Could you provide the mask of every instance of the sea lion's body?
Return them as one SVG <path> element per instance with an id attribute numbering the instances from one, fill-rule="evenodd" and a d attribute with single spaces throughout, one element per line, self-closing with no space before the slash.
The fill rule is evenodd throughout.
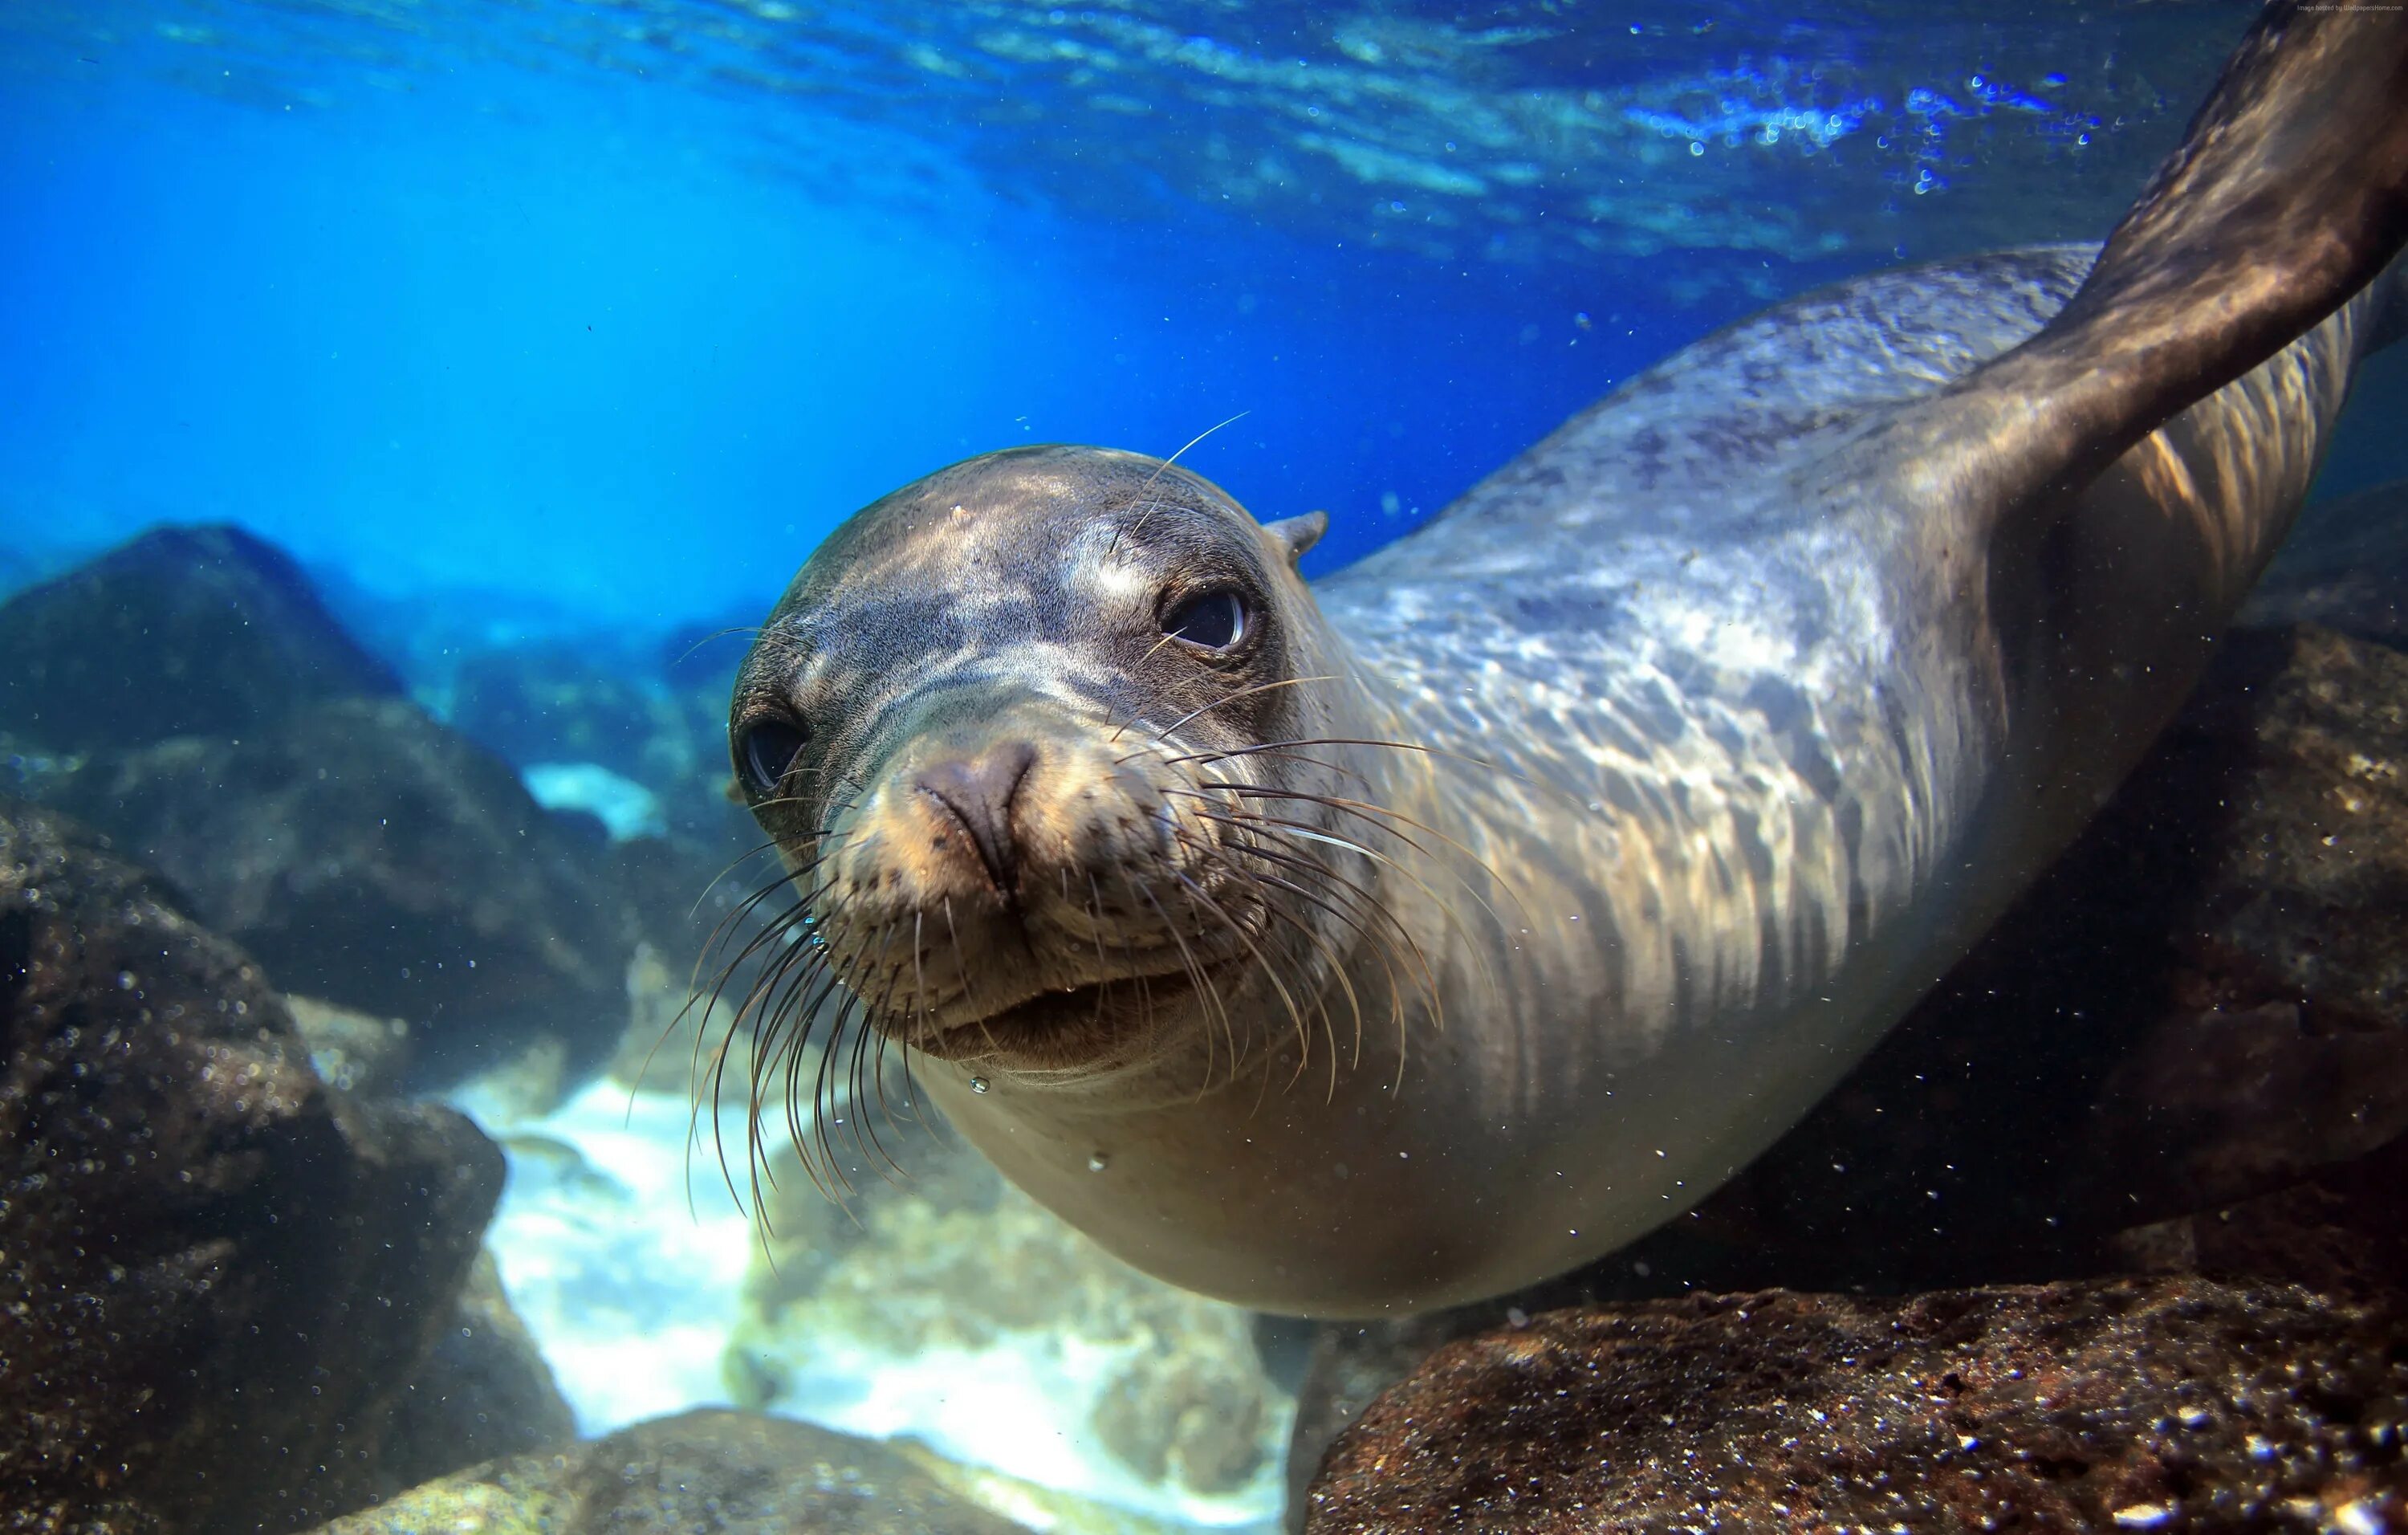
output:
<path id="1" fill-rule="evenodd" d="M 1176 1283 L 1263 1309 L 1345 1315 L 1468 1299 L 1556 1273 L 1675 1216 L 1772 1141 L 1864 1052 L 2089 816 L 2172 711 L 2304 497 L 2357 362 L 2394 303 L 2400 273 L 2334 310 L 2397 247 L 2356 253 L 2347 287 L 2231 369 L 2213 394 L 2168 392 L 2162 354 L 2086 371 L 2104 327 L 2163 323 L 2177 349 L 2197 327 L 2127 268 L 2157 232 L 2137 213 L 2087 291 L 2088 250 L 2018 251 L 1862 279 L 1773 309 L 1680 353 L 1569 423 L 1422 529 L 1303 595 L 1271 538 L 1253 551 L 1220 493 L 1175 469 L 1135 482 L 1120 455 L 994 455 L 896 494 L 809 567 L 781 611 L 807 659 L 747 681 L 738 724 L 766 698 L 824 696 L 856 596 L 947 506 L 961 592 L 995 603 L 990 657 L 939 645 L 885 670 L 872 711 L 925 708 L 928 723 L 856 732 L 814 768 L 862 791 L 795 796 L 817 819 L 765 816 L 802 868 L 824 834 L 838 966 L 888 1029 L 931 1054 L 916 1073 L 953 1123 L 1016 1183 L 1126 1259 Z M 1234 572 L 1280 649 L 1257 667 L 1139 683 L 1082 615 L 1197 561 Z M 2060 447 L 2008 384 L 2056 366 L 2089 414 Z M 1133 1009 L 1129 978 L 1174 944 L 1211 995 Z M 1095 1020 L 1029 1011 L 1018 999 L 1096 980 Z M 982 811 L 953 806 L 1008 740 L 1017 768 Z M 1341 865 L 1361 907 L 1300 871 L 1275 889 L 1303 856 Z M 998 698 L 995 723 L 961 722 L 965 678 Z M 1063 808 L 1098 792 L 1123 808 L 1089 826 Z M 1247 812 L 1289 806 L 1291 833 Z M 1026 518 L 1047 534 L 979 531 Z M 1227 839 L 1285 836 L 1268 854 Z M 924 933 L 941 909 L 953 945 Z"/>
<path id="2" fill-rule="evenodd" d="M 1561 429 L 1422 530 L 1314 587 L 1360 678 L 1395 706 L 1355 724 L 1496 768 L 1368 750 L 1344 758 L 1397 808 L 1478 855 L 1424 877 L 1455 903 L 1442 918 L 1417 889 L 1389 887 L 1441 975 L 1443 1020 L 1409 988 L 1401 1090 L 1394 1037 L 1376 1030 L 1331 1090 L 1315 1073 L 1255 1099 L 1252 1083 L 1129 1119 L 1111 1092 L 1084 1106 L 998 1078 L 980 1096 L 944 1070 L 923 1074 L 951 1119 L 1013 1180 L 1129 1259 L 1174 1281 L 1267 1309 L 1348 1313 L 1467 1298 L 1533 1282 L 1644 1233 L 1732 1175 L 1817 1100 L 2086 821 L 2186 696 L 2214 638 L 2290 524 L 2342 404 L 2370 298 L 2157 433 L 2083 495 L 2036 569 L 2000 572 L 1992 583 L 2026 596 L 1993 638 L 1940 557 L 1961 509 L 1806 501 L 1819 459 L 1897 398 L 1927 393 L 2034 333 L 2079 282 L 2093 252 L 2060 249 L 1875 276 L 1776 308 L 1676 356 Z"/>

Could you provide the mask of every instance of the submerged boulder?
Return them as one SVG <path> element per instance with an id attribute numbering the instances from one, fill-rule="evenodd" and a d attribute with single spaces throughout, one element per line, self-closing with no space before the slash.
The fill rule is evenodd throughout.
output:
<path id="1" fill-rule="evenodd" d="M 380 1491 L 411 1487 L 480 1462 L 569 1442 L 577 1438 L 577 1421 L 532 1333 L 512 1309 L 491 1255 L 480 1253 L 468 1272 L 447 1324 L 437 1328 L 432 1350 L 392 1405 L 382 1443 Z"/>
<path id="2" fill-rule="evenodd" d="M 346 634 L 287 555 L 234 528 L 159 529 L 0 606 L 0 646 L 13 665 L 0 682 L 0 790 L 67 811 L 172 881 L 202 921 L 242 944 L 293 992 L 402 1026 L 408 1049 L 380 1052 L 382 1085 L 440 1086 L 537 1052 L 555 1087 L 571 1087 L 610 1054 L 627 1022 L 626 974 L 638 942 L 689 959 L 742 892 L 710 886 L 746 845 L 748 820 L 712 790 L 725 774 L 724 725 L 701 725 L 689 704 L 635 687 L 610 708 L 596 668 L 546 671 L 541 654 L 487 656 L 489 683 L 520 678 L 523 701 L 551 710 L 518 726 L 619 724 L 669 790 L 608 835 L 591 814 L 547 809 L 514 766 L 403 697 L 391 673 Z M 525 737 L 511 739 L 548 753 L 599 746 L 583 736 Z M 589 763 L 553 763 L 551 781 L 600 771 Z"/>
<path id="3" fill-rule="evenodd" d="M 2243 622 L 2258 625 L 2314 623 L 2365 639 L 2408 648 L 2408 481 L 2399 481 L 2308 507 L 2243 610 Z"/>
<path id="4" fill-rule="evenodd" d="M 1379 1399 L 1333 1445 L 1305 1501 L 1304 1529 L 1350 1535 L 1447 1529 L 1586 1532 L 1603 1529 L 2389 1529 L 2408 1516 L 2408 1333 L 2385 1313 L 2333 1303 L 2303 1289 L 2165 1277 L 1863 1298 L 1779 1292 L 1651 1301 L 1553 1313 L 1447 1346 Z"/>
<path id="5" fill-rule="evenodd" d="M 136 747 L 180 735 L 241 736 L 328 699 L 396 696 L 401 688 L 392 670 L 360 646 L 329 612 L 291 556 L 236 527 L 157 528 L 70 572 L 0 602 L 0 652 L 9 662 L 0 680 L 0 730 L 62 753 Z"/>
<path id="6" fill-rule="evenodd" d="M 359 1105 L 320 1083 L 285 1006 L 246 954 L 190 919 L 156 879 L 108 854 L 56 816 L 0 801 L 0 1480 L 15 1528 L 85 1532 L 285 1530 L 356 1507 L 380 1488 L 393 1411 L 446 1326 L 503 1180 L 501 1155 L 466 1119 L 433 1105 Z"/>
<path id="7" fill-rule="evenodd" d="M 88 760 L 46 781 L 43 799 L 106 830 L 124 854 L 157 868 L 188 895 L 196 914 L 251 952 L 291 990 L 412 1025 L 411 1067 L 419 1081 L 440 1082 L 510 1057 L 539 1038 L 559 1039 L 586 1066 L 605 1058 L 625 1024 L 624 973 L 635 946 L 609 853 L 544 812 L 508 766 L 399 699 L 319 703 L 241 739 L 186 737 Z"/>
<path id="8" fill-rule="evenodd" d="M 1021 1527 L 956 1495 L 892 1447 L 795 1422 L 722 1411 L 701 1411 L 642 1424 L 591 1442 L 503 1460 L 416 1489 L 374 1511 L 337 1520 L 324 1535 L 412 1535 L 434 1529 L 519 1535 L 1013 1535 Z"/>

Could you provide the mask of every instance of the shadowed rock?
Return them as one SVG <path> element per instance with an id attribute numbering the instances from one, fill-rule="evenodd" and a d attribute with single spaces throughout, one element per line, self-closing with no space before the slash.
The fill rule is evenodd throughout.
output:
<path id="1" fill-rule="evenodd" d="M 445 1326 L 503 1179 L 501 1155 L 466 1120 L 439 1107 L 356 1105 L 319 1083 L 285 1007 L 245 954 L 185 917 L 153 878 L 104 854 L 54 816 L 0 801 L 0 1479 L 11 1528 L 60 1532 L 287 1530 L 358 1505 L 382 1487 L 391 1411 Z"/>
<path id="2" fill-rule="evenodd" d="M 2121 1280 L 1865 1299 L 1780 1292 L 1659 1301 L 1556 1313 L 1448 1346 L 1376 1402 L 1332 1447 L 1308 1497 L 1304 1528 L 1320 1535 L 1462 1529 L 1530 1532 L 1704 1528 L 2106 1529 L 2387 1528 L 2408 1514 L 2408 1470 L 2401 1457 L 2408 1419 L 2408 1349 L 2395 1322 L 2286 1286 L 2230 1287 L 2198 1279 Z"/>
<path id="3" fill-rule="evenodd" d="M 1010 1535 L 1021 1528 L 951 1493 L 893 1448 L 795 1422 L 718 1411 L 703 1411 L 642 1424 L 590 1443 L 499 1462 L 415 1490 L 378 1510 L 335 1522 L 325 1535 L 413 1535 L 428 1529 L 539 1530 L 551 1535 Z"/>
<path id="4" fill-rule="evenodd" d="M 466 1277 L 449 1323 L 437 1329 L 431 1353 L 393 1406 L 383 1461 L 383 1490 L 403 1489 L 486 1460 L 568 1442 L 577 1437 L 577 1423 L 535 1338 L 512 1310 L 491 1255 L 480 1253 Z"/>
<path id="5" fill-rule="evenodd" d="M 2263 625 L 2312 622 L 2360 638 L 2408 648 L 2408 480 L 2310 506 L 2242 612 L 2243 622 Z"/>
<path id="6" fill-rule="evenodd" d="M 392 670 L 359 646 L 332 617 L 291 556 L 236 527 L 158 528 L 65 575 L 26 590 L 0 606 L 0 653 L 9 659 L 0 681 L 0 729 L 62 752 L 131 748 L 183 734 L 242 736 L 314 703 L 339 698 L 392 696 L 401 691 Z"/>
<path id="7" fill-rule="evenodd" d="M 413 1025 L 412 1067 L 421 1081 L 440 1082 L 503 1059 L 542 1035 L 561 1038 L 586 1066 L 607 1054 L 625 1023 L 624 973 L 634 945 L 609 854 L 543 812 L 508 767 L 400 699 L 322 703 L 241 739 L 187 737 L 93 759 L 38 784 L 42 799 L 106 830 L 123 853 L 156 867 L 189 895 L 194 913 L 250 950 L 289 989 Z"/>

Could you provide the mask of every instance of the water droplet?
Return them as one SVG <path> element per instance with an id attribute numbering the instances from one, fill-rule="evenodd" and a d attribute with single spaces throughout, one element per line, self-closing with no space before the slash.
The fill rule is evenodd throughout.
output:
<path id="1" fill-rule="evenodd" d="M 1091 1154 L 1087 1161 L 1088 1169 L 1092 1172 L 1100 1172 L 1106 1169 L 1108 1163 L 1108 1158 L 1105 1153 L 1099 1151 Z"/>
<path id="2" fill-rule="evenodd" d="M 969 1087 L 973 1093 L 983 1095 L 989 1091 L 990 1083 L 986 1078 L 979 1076 L 972 1076 L 969 1080 Z"/>

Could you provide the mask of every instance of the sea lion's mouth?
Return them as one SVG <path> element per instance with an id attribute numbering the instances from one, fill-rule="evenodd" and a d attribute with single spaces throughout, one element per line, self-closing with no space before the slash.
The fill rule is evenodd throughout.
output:
<path id="1" fill-rule="evenodd" d="M 1194 976 L 1184 968 L 1093 983 L 1046 991 L 992 1013 L 917 1033 L 910 1042 L 924 1053 L 939 1058 L 959 1060 L 993 1056 L 1059 1056 L 1119 1033 L 1125 1023 L 1138 1023 L 1186 1005 L 1198 990 Z"/>

